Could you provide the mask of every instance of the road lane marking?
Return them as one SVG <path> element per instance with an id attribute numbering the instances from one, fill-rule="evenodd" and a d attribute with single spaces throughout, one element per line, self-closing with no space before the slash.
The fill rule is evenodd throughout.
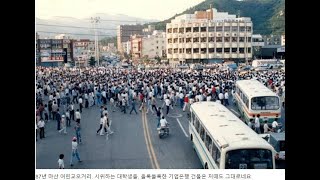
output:
<path id="1" fill-rule="evenodd" d="M 236 114 L 238 116 L 240 116 L 240 114 L 234 110 L 232 109 L 228 109 L 230 110 Z"/>
<path id="2" fill-rule="evenodd" d="M 142 120 L 144 135 L 145 140 L 147 148 L 148 154 L 150 159 L 150 163 L 151 163 L 153 169 L 155 169 L 155 167 L 153 161 L 153 160 L 149 146 L 149 142 L 147 138 L 147 133 L 146 131 L 147 127 L 146 129 L 145 124 L 143 112 L 142 113 Z"/>
<path id="3" fill-rule="evenodd" d="M 151 139 L 149 131 L 149 129 L 147 117 L 145 112 L 143 112 L 144 116 L 145 116 L 144 120 L 145 120 L 147 135 L 148 139 L 149 139 L 149 143 L 151 152 L 153 159 L 153 161 L 155 165 L 156 169 L 160 169 L 160 167 L 156 156 L 154 150 Z"/>
<path id="4" fill-rule="evenodd" d="M 186 137 L 188 137 L 188 135 L 182 126 L 178 118 L 176 118 L 177 121 L 180 126 Z"/>

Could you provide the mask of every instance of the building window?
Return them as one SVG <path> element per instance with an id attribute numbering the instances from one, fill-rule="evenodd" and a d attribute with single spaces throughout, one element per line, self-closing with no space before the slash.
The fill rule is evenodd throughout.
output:
<path id="1" fill-rule="evenodd" d="M 243 37 L 239 37 L 239 42 L 244 42 L 245 38 Z"/>
<path id="2" fill-rule="evenodd" d="M 199 32 L 199 27 L 193 27 L 193 32 Z"/>
<path id="3" fill-rule="evenodd" d="M 168 54 L 172 54 L 172 48 L 171 48 L 169 49 L 168 50 Z"/>
<path id="4" fill-rule="evenodd" d="M 247 42 L 250 43 L 251 43 L 251 37 L 247 37 Z M 261 40 L 262 41 L 259 40 L 254 42 L 264 42 Z"/>
<path id="5" fill-rule="evenodd" d="M 247 32 L 251 32 L 251 26 L 247 26 L 246 29 Z"/>
<path id="6" fill-rule="evenodd" d="M 158 45 L 156 48 L 158 49 Z"/>
<path id="7" fill-rule="evenodd" d="M 232 26 L 232 30 L 233 32 L 237 32 L 238 30 L 238 26 Z"/>
<path id="8" fill-rule="evenodd" d="M 193 38 L 193 42 L 199 42 L 199 38 Z"/>
<path id="9" fill-rule="evenodd" d="M 214 32 L 215 31 L 215 27 L 209 27 L 208 30 L 208 32 Z"/>
<path id="10" fill-rule="evenodd" d="M 208 49 L 209 53 L 214 53 L 214 48 L 210 48 Z"/>
<path id="11" fill-rule="evenodd" d="M 178 53 L 178 48 L 175 48 L 174 51 L 174 53 Z"/>
<path id="12" fill-rule="evenodd" d="M 184 38 L 179 38 L 179 43 L 184 43 Z"/>
<path id="13" fill-rule="evenodd" d="M 224 30 L 225 32 L 229 32 L 230 30 L 230 26 L 224 26 Z"/>
<path id="14" fill-rule="evenodd" d="M 178 38 L 174 38 L 173 43 L 178 43 Z"/>
<path id="15" fill-rule="evenodd" d="M 233 48 L 231 49 L 232 53 L 237 53 L 237 48 Z"/>
<path id="16" fill-rule="evenodd" d="M 180 48 L 179 51 L 180 55 L 182 53 L 184 53 L 184 49 L 182 48 Z M 191 52 L 191 49 L 190 50 Z"/>
<path id="17" fill-rule="evenodd" d="M 217 26 L 216 28 L 216 32 L 222 32 L 222 26 Z"/>
<path id="18" fill-rule="evenodd" d="M 169 29 L 168 29 L 167 33 L 172 33 L 172 28 L 171 28 Z"/>
<path id="19" fill-rule="evenodd" d="M 226 53 L 230 53 L 230 48 L 224 48 L 224 52 Z"/>
<path id="20" fill-rule="evenodd" d="M 205 54 L 207 51 L 207 49 L 205 48 L 201 48 L 201 54 Z"/>
<path id="21" fill-rule="evenodd" d="M 186 30 L 186 32 L 191 32 L 191 27 L 187 27 Z"/>
<path id="22" fill-rule="evenodd" d="M 178 32 L 178 28 L 174 28 L 173 31 L 173 33 L 177 33 Z"/>
<path id="23" fill-rule="evenodd" d="M 214 37 L 209 37 L 208 42 L 214 42 Z"/>
<path id="24" fill-rule="evenodd" d="M 164 49 L 164 46 L 162 46 L 162 49 Z"/>
<path id="25" fill-rule="evenodd" d="M 158 43 L 158 41 L 155 42 Z"/>
<path id="26" fill-rule="evenodd" d="M 240 32 L 244 32 L 245 31 L 245 27 L 243 26 L 240 27 Z"/>
<path id="27" fill-rule="evenodd" d="M 191 42 L 191 38 L 186 38 L 186 43 L 190 43 Z"/>
<path id="28" fill-rule="evenodd" d="M 250 53 L 251 53 L 251 48 L 247 48 L 247 52 Z"/>
<path id="29" fill-rule="evenodd" d="M 244 52 L 244 48 L 239 48 L 239 53 L 243 54 Z"/>
<path id="30" fill-rule="evenodd" d="M 206 37 L 202 37 L 201 40 L 201 42 L 206 42 L 207 40 L 207 38 Z"/>
<path id="31" fill-rule="evenodd" d="M 222 48 L 216 48 L 216 52 L 218 53 L 222 53 Z"/>
<path id="32" fill-rule="evenodd" d="M 216 37 L 216 42 L 222 42 L 222 37 Z"/>
<path id="33" fill-rule="evenodd" d="M 200 31 L 202 32 L 206 32 L 207 30 L 207 28 L 205 27 L 201 27 Z"/>
<path id="34" fill-rule="evenodd" d="M 237 37 L 232 37 L 232 42 L 237 42 Z"/>
<path id="35" fill-rule="evenodd" d="M 199 53 L 199 48 L 194 48 L 193 51 L 193 53 Z"/>
<path id="36" fill-rule="evenodd" d="M 224 37 L 224 42 L 230 42 L 230 37 Z"/>
<path id="37" fill-rule="evenodd" d="M 191 54 L 191 48 L 187 48 L 186 50 L 186 54 Z"/>
<path id="38" fill-rule="evenodd" d="M 179 33 L 184 33 L 184 28 L 179 28 Z"/>
<path id="39" fill-rule="evenodd" d="M 168 39 L 168 43 L 172 43 L 172 39 L 170 39 L 172 38 Z"/>

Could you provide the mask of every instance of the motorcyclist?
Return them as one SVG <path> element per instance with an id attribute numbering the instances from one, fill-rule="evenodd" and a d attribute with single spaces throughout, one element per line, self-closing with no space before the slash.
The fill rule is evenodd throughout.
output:
<path id="1" fill-rule="evenodd" d="M 168 123 L 164 117 L 163 115 L 160 121 L 161 130 L 162 129 L 168 128 L 167 127 Z"/>

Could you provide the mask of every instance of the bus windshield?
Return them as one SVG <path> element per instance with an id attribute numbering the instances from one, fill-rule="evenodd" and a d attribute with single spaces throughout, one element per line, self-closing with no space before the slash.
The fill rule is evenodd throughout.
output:
<path id="1" fill-rule="evenodd" d="M 272 153 L 270 150 L 262 149 L 240 149 L 236 150 L 232 150 L 227 152 L 226 154 L 226 158 L 225 169 L 272 169 L 273 167 L 273 160 Z"/>
<path id="2" fill-rule="evenodd" d="M 264 96 L 260 97 L 253 97 L 251 100 L 251 109 L 254 110 L 278 110 L 280 108 L 279 103 L 279 98 L 275 96 Z"/>

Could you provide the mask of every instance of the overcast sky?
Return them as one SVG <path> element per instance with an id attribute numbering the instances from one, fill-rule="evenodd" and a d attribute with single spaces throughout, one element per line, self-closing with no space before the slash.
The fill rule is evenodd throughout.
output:
<path id="1" fill-rule="evenodd" d="M 184 10 L 200 3 L 205 0 L 36 0 L 36 17 L 38 18 L 47 19 L 54 16 L 65 16 L 79 18 L 86 18 L 91 16 L 96 13 L 119 14 L 124 14 L 130 16 L 142 18 L 147 19 L 152 19 L 163 20 L 171 17 L 177 13 L 184 11 Z"/>

